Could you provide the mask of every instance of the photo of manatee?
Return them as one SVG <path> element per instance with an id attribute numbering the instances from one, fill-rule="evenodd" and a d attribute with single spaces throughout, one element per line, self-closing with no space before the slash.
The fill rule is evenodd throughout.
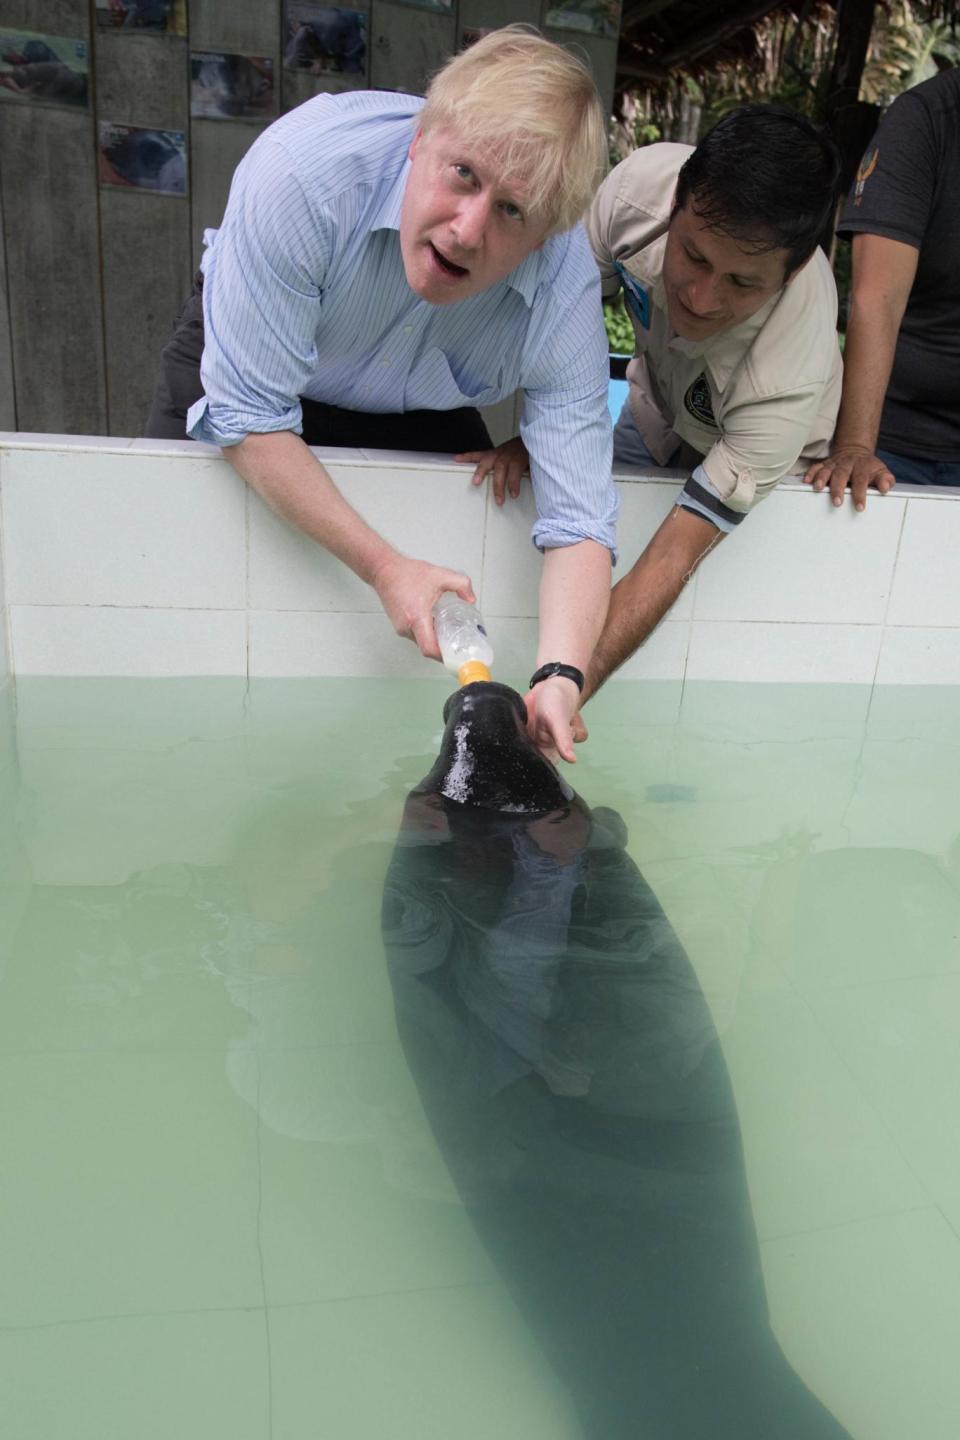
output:
<path id="1" fill-rule="evenodd" d="M 547 11 L 544 24 L 558 28 L 571 29 L 615 39 L 619 30 L 620 0 L 566 0 L 560 4 L 550 6 Z"/>
<path id="2" fill-rule="evenodd" d="M 629 855 L 626 827 L 615 809 L 589 807 L 529 741 L 521 696 L 502 684 L 470 684 L 447 700 L 440 753 L 432 770 L 409 794 L 384 886 L 382 930 L 400 1040 L 427 1118 L 467 1215 L 525 1321 L 573 1403 L 585 1440 L 747 1440 L 850 1440 L 848 1433 L 794 1371 L 771 1327 L 734 1096 L 713 1018 L 692 966 L 654 893 Z"/>
<path id="3" fill-rule="evenodd" d="M 19 100 L 80 107 L 86 106 L 88 99 L 88 73 L 87 46 L 83 40 L 28 32 L 6 30 L 0 32 L 0 100 L 14 97 Z"/>
<path id="4" fill-rule="evenodd" d="M 310 3 L 292 3 L 288 0 L 285 16 L 284 66 L 290 69 L 305 70 L 315 74 L 338 73 L 358 76 L 365 73 L 367 53 L 367 17 L 365 13 L 338 7 L 323 6 Z"/>
<path id="5" fill-rule="evenodd" d="M 96 5 L 97 26 L 106 29 L 162 31 L 182 36 L 187 34 L 186 0 L 107 0 Z"/>
<path id="6" fill-rule="evenodd" d="M 193 52 L 191 56 L 191 115 L 195 117 L 233 119 L 260 119 L 275 114 L 275 94 L 272 58 L 225 53 Z"/>
<path id="7" fill-rule="evenodd" d="M 184 132 L 161 130 L 101 122 L 99 129 L 98 175 L 102 185 L 141 189 L 172 196 L 186 195 L 186 140 Z"/>
<path id="8" fill-rule="evenodd" d="M 452 12 L 453 0 L 396 0 L 397 3 L 420 9 L 424 9 L 446 14 Z"/>

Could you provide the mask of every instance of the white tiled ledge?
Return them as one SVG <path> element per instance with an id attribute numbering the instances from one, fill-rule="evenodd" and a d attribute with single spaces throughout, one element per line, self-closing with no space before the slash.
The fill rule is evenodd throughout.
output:
<path id="1" fill-rule="evenodd" d="M 239 480 L 215 447 L 178 442 L 16 434 L 0 436 L 0 528 L 13 666 L 19 674 L 431 675 L 436 669 L 393 635 L 373 592 L 318 547 L 273 515 Z M 886 497 L 872 495 L 862 515 L 812 492 L 798 477 L 787 480 L 705 564 L 649 643 L 619 673 L 627 678 L 960 684 L 960 493 L 902 486 Z M 534 654 L 540 558 L 528 540 L 534 513 L 530 491 L 501 508 L 470 483 L 471 468 L 437 455 L 317 449 L 348 499 L 401 550 L 469 573 L 496 641 L 500 674 L 526 674 Z M 671 506 L 683 479 L 677 472 L 624 472 L 617 475 L 621 496 L 621 573 L 630 566 Z"/>

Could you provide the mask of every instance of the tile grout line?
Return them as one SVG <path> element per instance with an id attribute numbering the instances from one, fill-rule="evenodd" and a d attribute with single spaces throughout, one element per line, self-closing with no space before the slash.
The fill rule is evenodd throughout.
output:
<path id="1" fill-rule="evenodd" d="M 484 499 L 482 539 L 481 544 L 479 590 L 478 603 L 486 625 L 490 619 L 485 609 L 486 587 L 487 544 L 489 528 L 489 513 L 491 501 L 491 487 L 488 483 Z"/>
<path id="2" fill-rule="evenodd" d="M 103 1315 L 90 1315 L 47 1321 L 33 1322 L 21 1325 L 0 1322 L 0 1334 L 28 1333 L 76 1326 L 114 1323 L 120 1321 L 155 1319 L 175 1319 L 189 1316 L 206 1315 L 256 1314 L 264 1310 L 264 1306 L 228 1306 L 203 1306 L 172 1310 L 152 1310 L 144 1312 L 119 1312 Z"/>
<path id="3" fill-rule="evenodd" d="M 889 627 L 888 619 L 897 579 L 899 561 L 910 504 L 909 496 L 904 504 L 891 571 L 889 591 L 880 626 L 880 643 L 874 675 L 873 688 L 876 687 L 886 634 Z M 865 734 L 873 698 L 873 689 L 870 703 L 865 721 Z"/>
<path id="4" fill-rule="evenodd" d="M 943 1209 L 942 1205 L 938 1202 L 935 1207 L 941 1215 L 947 1226 L 956 1238 L 958 1243 L 960 1243 L 960 1229 L 954 1221 L 946 1213 Z"/>
<path id="5" fill-rule="evenodd" d="M 888 626 L 887 621 L 895 587 L 901 548 L 910 501 L 904 503 L 890 575 L 888 596 L 879 627 L 879 641 L 858 753 L 854 763 L 852 781 L 849 796 L 839 820 L 841 828 L 846 828 L 850 810 L 855 801 L 864 775 L 865 763 L 865 753 L 868 742 L 870 719 L 876 692 Z"/>
<path id="6" fill-rule="evenodd" d="M 935 1211 L 943 1215 L 939 1205 L 934 1199 L 930 1203 L 897 1207 L 868 1214 L 856 1216 L 803 1230 L 794 1230 L 757 1236 L 761 1247 L 826 1234 L 849 1227 L 883 1221 L 897 1216 L 919 1214 Z M 943 1216 L 948 1226 L 950 1222 Z"/>
<path id="7" fill-rule="evenodd" d="M 373 1301 L 388 1298 L 495 1289 L 501 1282 L 495 1278 L 488 1280 L 477 1279 L 447 1284 L 417 1285 L 398 1289 L 366 1291 L 359 1293 L 316 1297 L 302 1300 L 276 1301 L 269 1305 L 228 1306 L 201 1306 L 170 1310 L 129 1311 L 19 1324 L 0 1322 L 0 1334 L 32 1333 L 61 1328 L 136 1320 L 162 1320 L 211 1315 L 253 1315 L 263 1313 L 269 1318 L 270 1311 L 287 1311 Z M 917 1209 L 937 1208 L 933 1206 L 917 1207 Z"/>
<path id="8" fill-rule="evenodd" d="M 880 1130 L 887 1138 L 909 1174 L 927 1197 L 929 1203 L 924 1206 L 909 1207 L 910 1210 L 936 1208 L 938 1200 L 930 1193 L 930 1188 L 905 1153 L 896 1134 L 890 1129 L 884 1114 L 837 1042 L 832 1032 L 821 1020 L 810 999 L 791 982 L 791 989 L 797 1001 L 806 1011 L 810 1020 L 824 1040 L 851 1081 L 855 1092 L 876 1120 Z"/>

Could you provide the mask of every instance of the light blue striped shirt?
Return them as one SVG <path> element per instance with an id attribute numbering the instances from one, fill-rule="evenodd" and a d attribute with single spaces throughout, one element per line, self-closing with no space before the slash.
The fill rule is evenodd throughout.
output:
<path id="1" fill-rule="evenodd" d="M 299 395 L 365 413 L 485 406 L 524 390 L 521 434 L 529 452 L 538 515 L 532 537 L 540 548 L 565 546 L 589 537 L 614 550 L 617 495 L 612 479 L 611 425 L 607 405 L 608 363 L 597 266 L 582 227 L 551 237 L 496 286 L 455 304 L 435 306 L 418 298 L 406 281 L 399 243 L 400 213 L 420 98 L 386 92 L 318 95 L 270 126 L 238 165 L 221 228 L 206 234 L 203 293 L 205 340 L 201 374 L 205 395 L 188 411 L 187 432 L 194 439 L 229 447 L 249 434 L 302 429 Z"/>

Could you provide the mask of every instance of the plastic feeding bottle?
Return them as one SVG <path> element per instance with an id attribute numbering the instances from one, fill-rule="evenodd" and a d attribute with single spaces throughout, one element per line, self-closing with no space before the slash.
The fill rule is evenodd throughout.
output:
<path id="1" fill-rule="evenodd" d="M 444 592 L 435 604 L 432 611 L 438 643 L 445 667 L 455 675 L 462 686 L 478 681 L 489 681 L 493 654 L 480 613 L 476 606 L 462 599 L 453 592 Z"/>

